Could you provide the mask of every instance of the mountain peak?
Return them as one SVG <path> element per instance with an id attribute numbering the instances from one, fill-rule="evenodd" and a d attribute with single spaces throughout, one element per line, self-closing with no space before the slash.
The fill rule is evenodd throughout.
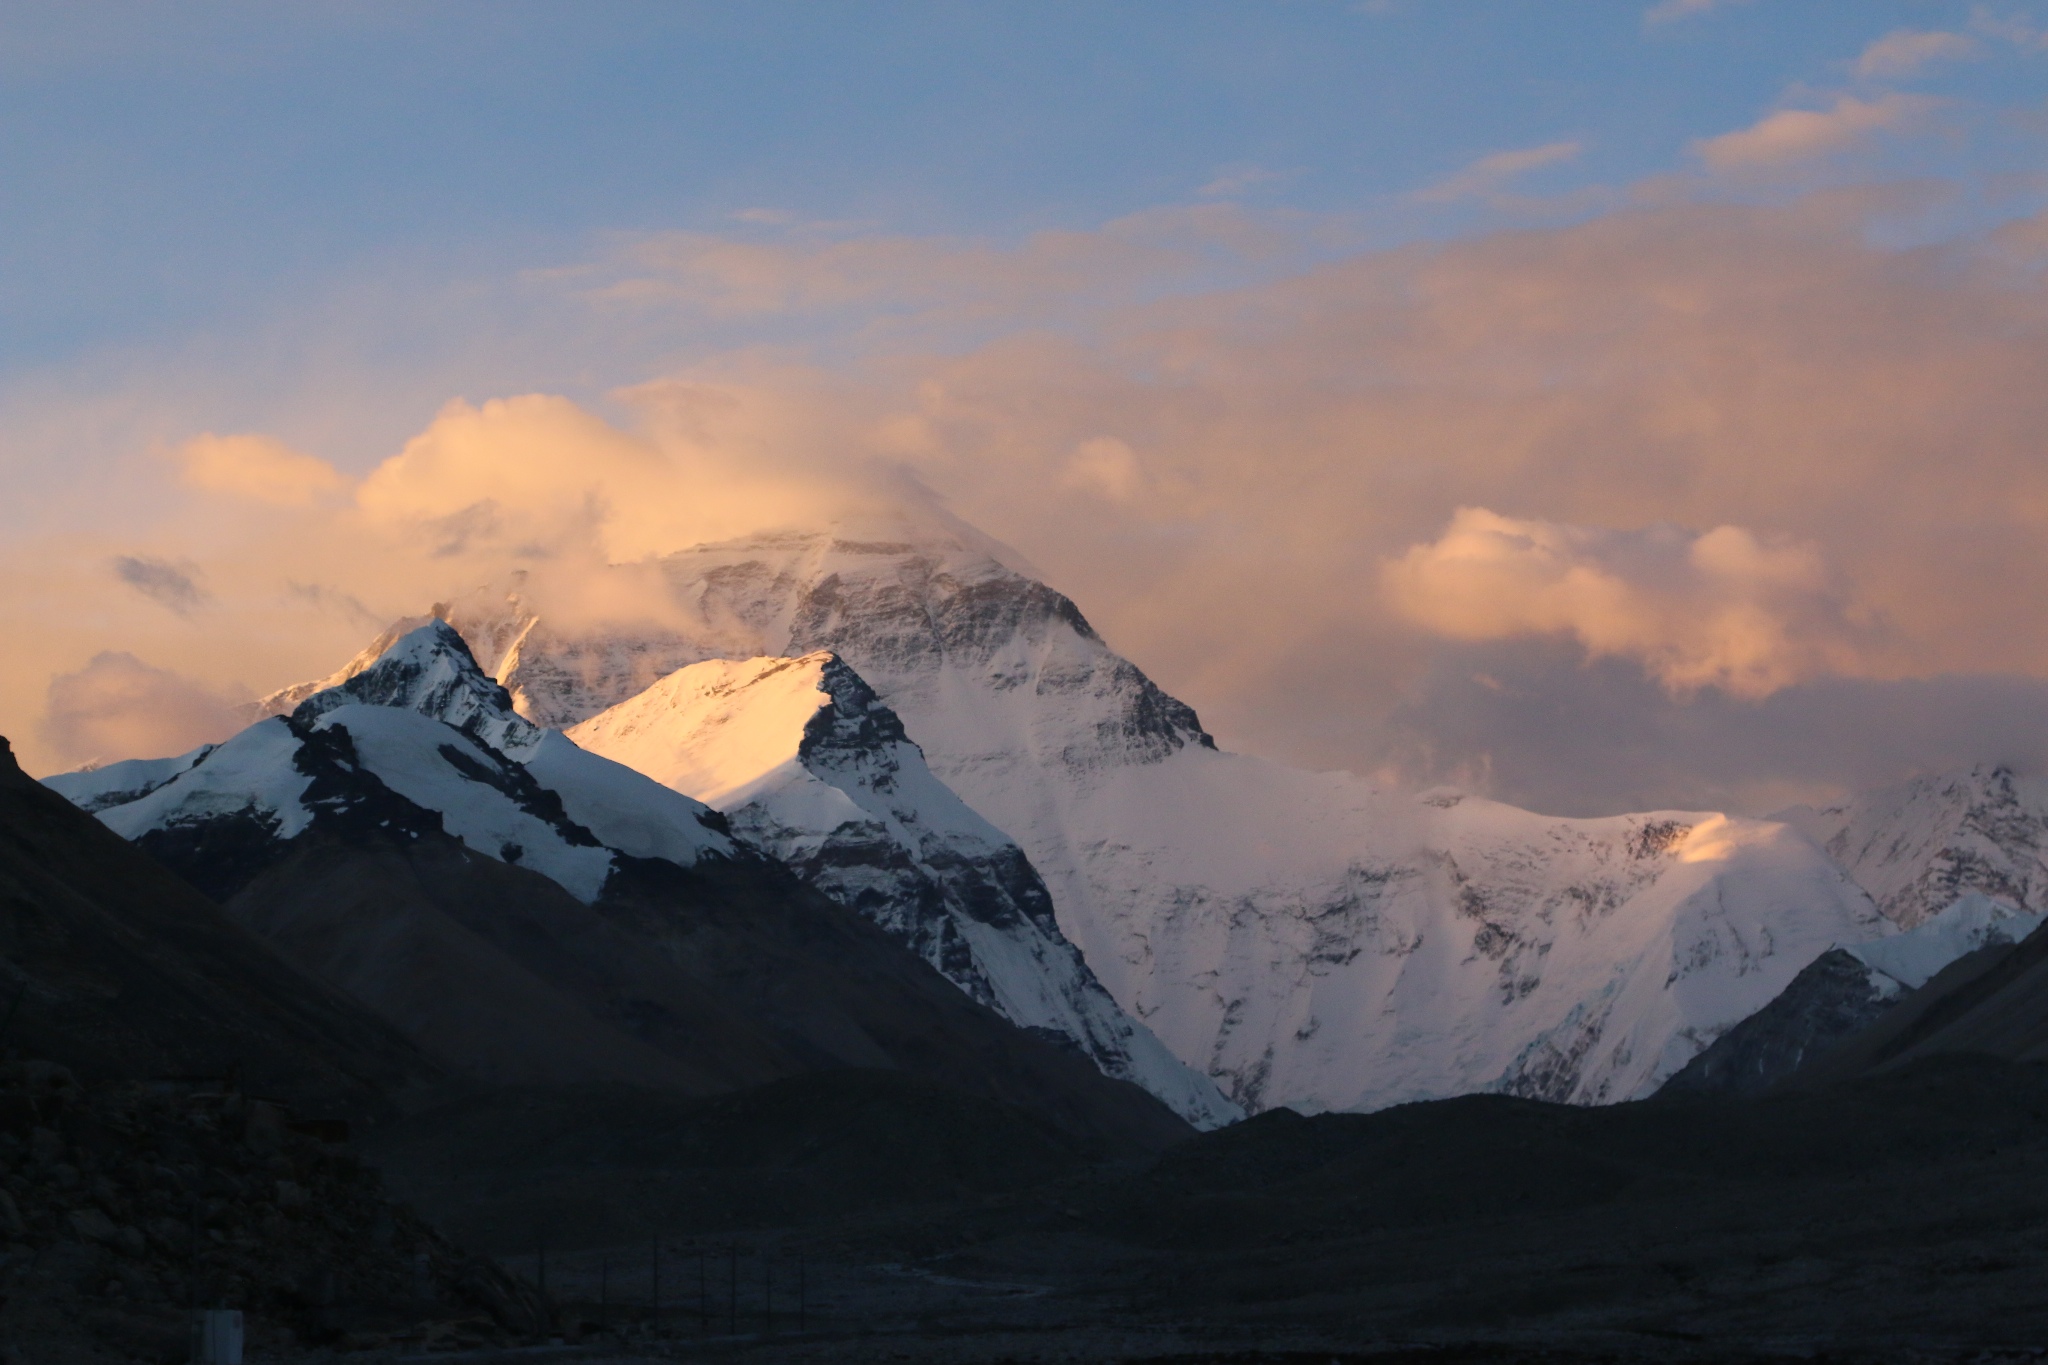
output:
<path id="1" fill-rule="evenodd" d="M 438 719 L 505 752 L 530 750 L 539 740 L 540 730 L 514 712 L 511 696 L 480 668 L 462 635 L 443 619 L 429 618 L 398 635 L 389 630 L 379 639 L 389 641 L 375 659 L 340 682 L 307 696 L 292 712 L 296 719 L 309 721 L 345 705 L 360 704 L 402 708 Z"/>

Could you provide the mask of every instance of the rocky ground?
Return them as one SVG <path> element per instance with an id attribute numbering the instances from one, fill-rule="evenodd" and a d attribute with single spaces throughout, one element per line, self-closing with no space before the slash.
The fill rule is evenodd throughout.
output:
<path id="1" fill-rule="evenodd" d="M 547 1278 L 568 1351 L 595 1360 L 1013 1362 L 1088 1361 L 1667 1361 L 1994 1362 L 2048 1359 L 2048 1067 L 1955 1058 L 1825 1092 L 1735 1103 L 1673 1102 L 1585 1110 L 1492 1096 L 1310 1120 L 1277 1113 L 1179 1147 L 1145 1168 L 1071 1170 L 1024 1188 L 961 1193 L 942 1203 L 849 1212 L 844 1200 L 804 1221 L 788 1206 L 748 1227 L 722 1207 L 717 1229 L 681 1225 L 687 1203 L 645 1205 L 650 1217 L 676 1216 L 659 1240 L 661 1327 L 654 1329 L 655 1237 L 547 1254 Z M 496 1247 L 520 1276 L 537 1281 L 541 1259 L 532 1244 Z"/>
<path id="2" fill-rule="evenodd" d="M 538 1294 L 487 1260 L 464 1253 L 383 1192 L 378 1173 L 361 1162 L 335 1125 L 296 1120 L 288 1110 L 220 1082 L 82 1085 L 67 1069 L 44 1061 L 0 1063 L 0 1347 L 9 1365 L 67 1365 L 74 1361 L 181 1362 L 188 1358 L 192 1308 L 227 1305 L 246 1310 L 252 1360 L 319 1347 L 365 1349 L 441 1344 L 471 1347 L 546 1339 L 548 1322 Z"/>
<path id="3" fill-rule="evenodd" d="M 349 1150 L 270 1105 L 219 1085 L 82 1087 L 57 1067 L 18 1063 L 0 1075 L 8 1248 L 0 1332 L 18 1364 L 179 1359 L 186 1306 L 224 1300 L 251 1312 L 251 1365 L 265 1361 L 884 1362 L 1375 1362 L 1721 1363 L 1823 1361 L 1844 1365 L 1990 1365 L 2048 1358 L 2048 1067 L 1954 1057 L 1826 1091 L 1741 1102 L 1655 1102 L 1594 1111 L 1493 1096 L 1310 1119 L 1276 1113 L 1186 1144 L 1145 1165 L 1097 1166 L 1043 1151 L 1028 1177 L 967 1179 L 974 1168 L 1018 1162 L 1039 1147 L 995 1133 L 978 1115 L 868 1086 L 792 1111 L 782 1089 L 643 1117 L 639 1135 L 592 1092 L 578 1106 L 612 1146 L 576 1148 L 572 1114 L 539 1096 L 429 1124 L 472 1155 L 473 1179 L 421 1188 L 454 1220 L 473 1202 L 473 1237 L 504 1269 L 461 1253 L 387 1196 Z M 542 1151 L 621 1172 L 608 1217 L 543 1232 L 565 1193 L 511 1129 L 525 1121 Z M 636 1206 L 649 1225 L 636 1235 L 616 1231 Z M 509 1199 L 520 1179 L 535 1189 L 523 1213 Z"/>

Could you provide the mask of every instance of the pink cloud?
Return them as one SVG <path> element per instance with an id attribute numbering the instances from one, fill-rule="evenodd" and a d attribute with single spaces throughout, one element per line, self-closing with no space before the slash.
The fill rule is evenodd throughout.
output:
<path id="1" fill-rule="evenodd" d="M 1869 100 L 1843 94 L 1826 110 L 1785 109 L 1769 115 L 1748 128 L 1695 142 L 1692 149 L 1712 170 L 1727 171 L 1782 167 L 1832 156 L 1860 146 L 1879 133 L 1906 129 L 1925 119 L 1941 102 L 1929 97 L 1892 93 Z"/>
<path id="2" fill-rule="evenodd" d="M 1855 64 L 1856 75 L 1868 79 L 1899 79 L 1916 75 L 1926 67 L 1940 61 L 1969 59 L 1981 51 L 1976 41 L 1963 35 L 1937 31 L 1920 31 L 1900 29 L 1887 34 L 1871 43 L 1859 56 Z"/>
<path id="3" fill-rule="evenodd" d="M 60 758 L 75 764 L 174 755 L 233 734 L 240 726 L 233 697 L 190 678 L 147 664 L 127 652 L 98 653 L 80 670 L 55 676 L 49 684 L 46 713 L 40 729 L 43 742 Z"/>

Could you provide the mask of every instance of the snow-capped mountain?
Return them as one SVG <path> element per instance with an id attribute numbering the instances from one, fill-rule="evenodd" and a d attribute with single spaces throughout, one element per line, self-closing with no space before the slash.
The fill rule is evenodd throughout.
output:
<path id="1" fill-rule="evenodd" d="M 910 513 L 898 520 L 695 547 L 663 559 L 673 607 L 663 622 L 576 623 L 540 617 L 519 585 L 453 604 L 452 619 L 530 719 L 570 726 L 631 698 L 680 667 L 709 660 L 835 653 L 900 717 L 937 778 L 1022 848 L 1050 888 L 1058 924 L 1117 1002 L 1246 1108 L 1349 1109 L 1489 1089 L 1590 1103 L 1647 1094 L 1721 1032 L 1766 1003 L 1823 950 L 1891 932 L 1865 895 L 1804 838 L 1782 824 L 1681 812 L 1560 820 L 1453 793 L 1406 796 L 1345 774 L 1314 774 L 1216 749 L 1192 711 L 1107 647 L 1071 601 L 1012 564 L 1003 550 L 957 522 Z"/>
<path id="2" fill-rule="evenodd" d="M 264 718 L 224 743 L 177 759 L 64 775 L 49 784 L 186 877 L 301 966 L 358 997 L 455 1072 L 490 1081 L 622 1080 L 707 1093 L 826 1067 L 900 1068 L 1029 1108 L 1089 1140 L 1154 1149 L 1189 1132 L 1160 1102 L 977 1004 L 887 935 L 805 885 L 774 859 L 732 836 L 726 818 L 696 800 L 519 717 L 452 627 L 431 619 L 393 636 L 284 715 Z"/>
<path id="3" fill-rule="evenodd" d="M 885 929 L 973 997 L 1013 1022 L 1076 1048 L 1112 1076 L 1142 1084 L 1199 1127 L 1217 1127 L 1243 1113 L 1118 1007 L 1057 928 L 1050 894 L 1021 849 L 934 777 L 898 719 L 851 668 L 827 651 L 804 656 L 689 665 L 569 730 L 569 740 L 723 811 L 737 835 L 781 860 L 811 884 Z"/>
<path id="4" fill-rule="evenodd" d="M 1821 845 L 1876 902 L 1882 914 L 1902 928 L 1912 929 L 1971 891 L 2031 912 L 2048 911 L 2048 781 L 2019 777 L 2006 768 L 1986 764 L 1966 771 L 1919 779 L 1821 809 L 1800 806 L 1778 814 Z"/>
<path id="5" fill-rule="evenodd" d="M 586 904 L 597 899 L 620 854 L 693 866 L 703 857 L 730 857 L 736 852 L 722 819 L 701 803 L 577 747 L 557 732 L 541 730 L 513 712 L 509 696 L 477 667 L 460 635 L 442 621 L 429 619 L 386 632 L 378 652 L 357 657 L 355 672 L 303 696 L 289 717 L 267 717 L 226 742 L 175 759 L 139 761 L 50 778 L 47 784 L 132 841 L 175 836 L 176 830 L 233 820 L 270 839 L 289 840 L 308 827 L 324 801 L 332 806 L 368 776 L 421 809 L 438 813 L 445 831 L 484 856 L 540 871 Z"/>

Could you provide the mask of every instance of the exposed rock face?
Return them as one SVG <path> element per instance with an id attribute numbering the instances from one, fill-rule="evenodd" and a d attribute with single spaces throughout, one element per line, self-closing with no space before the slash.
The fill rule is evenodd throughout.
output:
<path id="1" fill-rule="evenodd" d="M 1803 839 L 1780 825 L 1684 811 L 1562 821 L 1451 793 L 1419 800 L 1344 774 L 1311 774 L 1216 750 L 1194 714 L 1108 648 L 1068 599 L 1007 564 L 1003 552 L 959 524 L 907 516 L 899 522 L 708 545 L 666 557 L 673 609 L 663 622 L 561 623 L 538 617 L 519 588 L 454 603 L 449 617 L 473 641 L 512 642 L 491 664 L 524 715 L 556 724 L 588 719 L 685 663 L 830 651 L 847 662 L 899 718 L 938 778 L 1018 844 L 1048 885 L 1059 926 L 1117 1002 L 1244 1107 L 1361 1108 L 1486 1089 L 1586 1103 L 1647 1094 L 1723 1031 L 1768 1002 L 1821 951 L 1890 931 L 1863 895 Z"/>
<path id="2" fill-rule="evenodd" d="M 1801 972 L 1777 999 L 1724 1034 L 1665 1085 L 1671 1093 L 1757 1094 L 1793 1076 L 1801 1067 L 1880 1022 L 1902 998 L 1924 986 L 1952 964 L 1983 949 L 2012 945 L 2032 937 L 2044 918 L 1971 892 L 1911 930 L 1825 953 Z"/>
<path id="3" fill-rule="evenodd" d="M 1804 1062 L 1878 1021 L 1903 992 L 1900 984 L 1842 949 L 1830 949 L 1801 971 L 1775 1000 L 1722 1035 L 1667 1082 L 1659 1094 L 1759 1094 L 1791 1076 Z"/>
<path id="4" fill-rule="evenodd" d="M 1972 891 L 2032 912 L 2048 911 L 2048 781 L 2018 777 L 2007 768 L 1986 765 L 1863 795 L 1825 809 L 1795 808 L 1779 815 L 1813 838 L 1872 896 L 1884 916 L 1905 930 L 1913 928 Z"/>
<path id="5" fill-rule="evenodd" d="M 886 930 L 978 1001 L 1018 1024 L 1086 1055 L 1107 1074 L 1143 1085 L 1196 1125 L 1209 1128 L 1241 1116 L 1208 1079 L 1184 1065 L 1116 1005 L 1057 927 L 1050 894 L 1021 849 L 934 778 L 900 722 L 850 666 L 822 651 L 799 659 L 765 658 L 688 666 L 567 732 L 580 747 L 616 760 L 723 811 L 738 836 L 778 858 L 812 885 Z"/>

